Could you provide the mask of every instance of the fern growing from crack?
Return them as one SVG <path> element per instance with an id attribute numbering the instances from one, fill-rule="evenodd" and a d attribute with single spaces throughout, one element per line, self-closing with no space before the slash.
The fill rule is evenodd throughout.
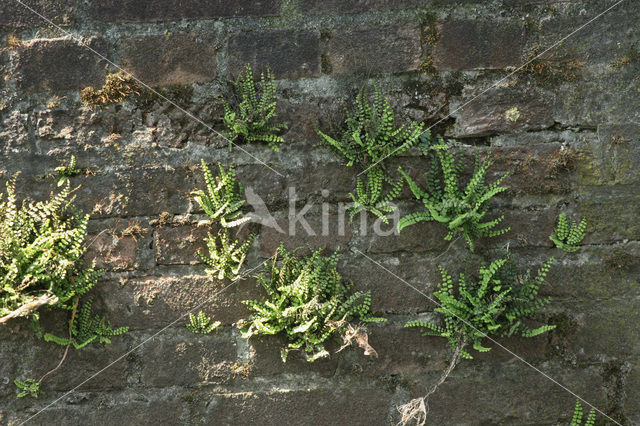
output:
<path id="1" fill-rule="evenodd" d="M 208 334 L 219 327 L 222 323 L 219 321 L 211 321 L 211 318 L 206 315 L 204 311 L 200 311 L 197 315 L 192 314 L 194 313 L 189 313 L 189 322 L 186 326 L 189 331 L 196 334 Z"/>
<path id="2" fill-rule="evenodd" d="M 402 188 L 402 181 L 394 181 L 386 172 L 385 165 L 389 160 L 404 153 L 418 142 L 424 125 L 414 123 L 397 127 L 395 123 L 395 115 L 388 99 L 383 97 L 379 88 L 375 86 L 372 102 L 365 87 L 359 92 L 344 124 L 345 129 L 341 136 L 335 137 L 318 130 L 321 140 L 333 151 L 345 159 L 348 167 L 356 166 L 366 173 L 366 177 L 357 178 L 357 187 L 355 193 L 350 194 L 354 202 L 351 212 L 351 218 L 360 211 L 369 211 L 387 223 L 386 214 L 394 210 L 391 203 L 398 195 Z M 390 188 L 385 191 L 384 186 Z"/>
<path id="3" fill-rule="evenodd" d="M 208 267 L 206 271 L 209 275 L 222 279 L 227 278 L 233 280 L 237 277 L 246 257 L 248 251 L 254 239 L 254 235 L 250 235 L 244 243 L 234 240 L 230 237 L 229 228 L 237 227 L 250 221 L 250 217 L 244 215 L 241 209 L 245 202 L 243 195 L 243 186 L 236 176 L 234 167 L 230 166 L 228 172 L 218 163 L 219 175 L 214 177 L 204 160 L 201 160 L 207 190 L 196 190 L 191 193 L 210 219 L 202 224 L 214 222 L 221 227 L 216 235 L 209 233 L 206 241 L 208 250 L 208 255 L 199 250 L 197 254 Z"/>
<path id="4" fill-rule="evenodd" d="M 214 276 L 219 280 L 226 279 L 234 280 L 239 276 L 239 272 L 246 258 L 247 253 L 253 241 L 254 236 L 250 235 L 247 241 L 241 244 L 238 240 L 232 242 L 227 230 L 222 230 L 216 235 L 209 233 L 206 241 L 208 250 L 208 255 L 199 250 L 197 254 L 208 267 L 206 271 L 209 275 Z"/>
<path id="5" fill-rule="evenodd" d="M 576 400 L 576 404 L 574 409 L 574 413 L 571 421 L 570 426 L 594 426 L 596 418 L 596 413 L 594 409 L 591 409 L 588 414 L 586 419 L 584 419 L 583 407 L 580 402 L 580 400 Z"/>
<path id="6" fill-rule="evenodd" d="M 440 137 L 436 143 L 425 150 L 431 161 L 431 169 L 427 177 L 428 185 L 427 189 L 421 188 L 409 175 L 399 168 L 399 172 L 403 175 L 415 197 L 423 203 L 426 210 L 404 216 L 398 223 L 398 231 L 422 221 L 435 221 L 445 224 L 449 230 L 445 238 L 449 241 L 461 234 L 472 252 L 474 248 L 474 237 L 495 237 L 508 232 L 510 228 L 493 229 L 500 224 L 504 217 L 482 222 L 489 208 L 489 202 L 496 195 L 508 189 L 500 185 L 508 173 L 502 176 L 492 184 L 487 185 L 485 181 L 487 172 L 491 165 L 491 161 L 481 161 L 476 157 L 474 172 L 472 177 L 463 190 L 460 186 L 459 179 L 462 167 L 456 160 L 448 144 Z"/>
<path id="7" fill-rule="evenodd" d="M 247 222 L 251 219 L 244 215 L 241 209 L 245 202 L 243 195 L 244 189 L 242 183 L 237 180 L 234 168 L 232 164 L 227 172 L 219 162 L 218 164 L 219 172 L 218 176 L 214 177 L 205 161 L 201 160 L 206 189 L 193 191 L 192 195 L 210 219 L 219 223 L 222 227 L 227 228 L 236 227 Z"/>
<path id="8" fill-rule="evenodd" d="M 571 253 L 575 252 L 579 249 L 578 245 L 584 237 L 587 224 L 586 219 L 583 219 L 579 222 L 572 222 L 563 214 L 559 214 L 558 222 L 552 234 L 549 238 L 553 241 L 556 246 L 566 252 Z"/>
<path id="9" fill-rule="evenodd" d="M 91 315 L 92 311 L 93 299 L 89 297 L 82 305 L 79 309 L 75 321 L 70 322 L 71 335 L 67 337 L 61 337 L 48 333 L 44 333 L 44 340 L 48 342 L 53 342 L 62 346 L 72 345 L 76 349 L 81 349 L 92 343 L 99 343 L 110 344 L 112 337 L 121 335 L 125 333 L 129 330 L 128 326 L 112 328 L 110 322 L 104 317 L 97 315 Z"/>
<path id="10" fill-rule="evenodd" d="M 238 325 L 244 338 L 260 335 L 273 335 L 285 333 L 290 343 L 281 350 L 281 358 L 286 362 L 289 352 L 293 350 L 301 350 L 305 352 L 307 361 L 311 362 L 330 355 L 325 346 L 328 338 L 348 335 L 350 323 L 354 321 L 365 322 L 385 321 L 385 319 L 372 316 L 370 311 L 371 303 L 371 292 L 351 292 L 352 283 L 343 281 L 336 268 L 338 257 L 337 252 L 328 257 L 322 255 L 320 250 L 313 251 L 309 256 L 301 257 L 289 252 L 281 245 L 278 249 L 271 265 L 265 264 L 269 274 L 262 274 L 257 278 L 267 292 L 266 297 L 262 301 L 252 300 L 242 301 L 253 313 L 248 319 L 240 321 Z"/>
<path id="11" fill-rule="evenodd" d="M 284 138 L 278 134 L 287 129 L 287 124 L 272 121 L 277 117 L 276 110 L 276 87 L 273 74 L 270 70 L 260 75 L 260 88 L 257 87 L 251 65 L 247 64 L 244 72 L 240 74 L 234 85 L 241 99 L 236 109 L 227 102 L 224 103 L 225 112 L 224 117 L 224 122 L 227 128 L 226 136 L 229 140 L 230 150 L 233 142 L 240 138 L 247 142 L 266 142 L 275 151 L 279 151 L 279 144 L 284 143 Z"/>
<path id="12" fill-rule="evenodd" d="M 71 155 L 68 165 L 55 168 L 55 170 L 57 173 L 57 179 L 56 177 L 57 186 L 62 186 L 66 182 L 67 182 L 69 178 L 81 174 L 84 170 L 76 168 L 76 159 L 75 155 Z"/>
<path id="13" fill-rule="evenodd" d="M 26 316 L 31 318 L 34 331 L 39 339 L 43 334 L 40 326 L 38 309 L 45 307 L 71 311 L 68 327 L 68 337 L 61 338 L 45 332 L 44 339 L 66 346 L 64 353 L 57 366 L 38 379 L 14 380 L 20 396 L 38 396 L 43 380 L 58 369 L 64 363 L 70 346 L 80 348 L 94 341 L 109 343 L 111 337 L 126 332 L 127 328 L 112 329 L 105 319 L 88 317 L 91 306 L 90 300 L 77 312 L 80 298 L 94 286 L 103 272 L 84 265 L 82 258 L 86 250 L 85 243 L 89 216 L 81 214 L 72 204 L 73 199 L 68 176 L 76 172 L 74 156 L 69 165 L 56 169 L 65 176 L 58 194 L 52 194 L 48 200 L 36 202 L 25 199 L 19 207 L 15 187 L 16 177 L 6 182 L 6 194 L 0 194 L 0 316 L 0 323 L 4 323 L 15 317 Z"/>
<path id="14" fill-rule="evenodd" d="M 351 222 L 357 213 L 364 211 L 372 213 L 386 224 L 390 223 L 386 214 L 393 212 L 395 207 L 392 203 L 403 189 L 403 181 L 390 182 L 390 189 L 384 194 L 383 189 L 384 183 L 388 181 L 382 169 L 373 167 L 366 172 L 367 181 L 357 178 L 356 194 L 350 194 L 354 204 L 349 209 Z"/>
<path id="15" fill-rule="evenodd" d="M 45 305 L 69 309 L 74 298 L 84 294 L 95 285 L 102 272 L 91 267 L 84 267 L 82 259 L 86 249 L 84 245 L 87 233 L 88 215 L 80 214 L 72 205 L 72 191 L 68 182 L 56 195 L 52 194 L 49 200 L 36 202 L 26 200 L 19 207 L 15 190 L 15 177 L 6 183 L 6 199 L 0 194 L 0 311 L 1 323 L 18 316 L 28 316 L 41 306 Z"/>
<path id="16" fill-rule="evenodd" d="M 529 274 L 518 274 L 513 258 L 506 256 L 480 268 L 478 281 L 461 272 L 456 284 L 444 268 L 440 267 L 442 280 L 434 293 L 439 303 L 435 311 L 443 317 L 442 324 L 423 320 L 414 320 L 406 323 L 404 327 L 424 329 L 422 335 L 446 338 L 453 352 L 450 363 L 437 382 L 424 397 L 415 399 L 398 408 L 402 416 L 401 424 L 408 424 L 414 420 L 419 424 L 424 424 L 428 410 L 428 399 L 446 379 L 461 359 L 473 359 L 471 353 L 466 349 L 469 345 L 478 352 L 487 352 L 492 349 L 483 345 L 483 340 L 489 336 L 506 337 L 518 334 L 524 337 L 534 337 L 553 329 L 556 325 L 544 325 L 533 329 L 526 326 L 522 321 L 539 313 L 541 308 L 549 302 L 551 298 L 538 298 L 538 291 L 544 283 L 552 262 L 553 258 L 543 264 L 535 278 L 531 278 Z"/>
<path id="17" fill-rule="evenodd" d="M 18 398 L 22 398 L 26 396 L 30 396 L 36 398 L 44 393 L 41 389 L 41 382 L 33 379 L 28 378 L 23 381 L 16 379 L 14 380 L 14 384 L 20 392 L 17 395 Z"/>

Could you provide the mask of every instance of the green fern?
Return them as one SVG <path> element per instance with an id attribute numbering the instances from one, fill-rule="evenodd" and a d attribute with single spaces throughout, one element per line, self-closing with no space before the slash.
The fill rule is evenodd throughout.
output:
<path id="1" fill-rule="evenodd" d="M 508 174 L 504 175 L 492 184 L 485 184 L 486 173 L 491 165 L 491 161 L 480 161 L 477 157 L 473 175 L 463 191 L 460 187 L 459 180 L 461 168 L 449 146 L 440 136 L 438 142 L 426 150 L 427 154 L 431 160 L 431 170 L 427 176 L 428 188 L 424 190 L 399 167 L 399 172 L 403 175 L 415 197 L 424 204 L 425 211 L 414 213 L 401 218 L 398 224 L 398 232 L 402 231 L 406 227 L 422 221 L 435 221 L 446 224 L 449 230 L 445 239 L 450 240 L 459 235 L 463 236 L 472 252 L 474 248 L 474 237 L 495 237 L 508 232 L 510 228 L 493 229 L 503 221 L 503 216 L 493 220 L 482 222 L 488 210 L 490 199 L 508 188 L 499 185 Z"/>
<path id="2" fill-rule="evenodd" d="M 343 281 L 336 269 L 338 258 L 337 252 L 328 257 L 321 256 L 321 250 L 313 251 L 309 256 L 299 257 L 289 252 L 281 245 L 277 251 L 272 264 L 265 264 L 268 270 L 268 275 L 262 274 L 257 278 L 268 294 L 263 301 L 251 300 L 243 301 L 253 313 L 249 318 L 238 323 L 243 338 L 249 338 L 256 335 L 273 335 L 285 333 L 290 343 L 280 351 L 284 362 L 291 350 L 304 350 L 308 362 L 329 356 L 324 344 L 331 336 L 345 336 L 350 321 L 373 322 L 386 320 L 382 318 L 373 317 L 370 312 L 371 302 L 370 292 L 351 292 L 352 283 Z"/>
<path id="3" fill-rule="evenodd" d="M 214 177 L 204 160 L 201 160 L 206 186 L 206 190 L 197 190 L 192 192 L 193 197 L 203 209 L 210 219 L 218 222 L 222 227 L 227 228 L 235 227 L 250 221 L 249 217 L 243 215 L 241 209 L 245 202 L 243 195 L 244 190 L 243 185 L 237 180 L 234 168 L 232 164 L 227 172 L 218 162 L 219 175 Z"/>
<path id="4" fill-rule="evenodd" d="M 247 241 L 242 244 L 237 240 L 232 242 L 227 228 L 237 227 L 247 222 L 252 218 L 243 214 L 241 209 L 245 202 L 243 196 L 243 185 L 236 178 L 235 170 L 232 165 L 227 172 L 219 163 L 219 175 L 214 177 L 203 159 L 202 164 L 205 179 L 206 191 L 199 190 L 191 192 L 210 219 L 209 223 L 214 221 L 222 227 L 215 236 L 209 232 L 207 240 L 208 256 L 198 250 L 198 255 L 208 267 L 207 273 L 220 279 L 235 279 L 238 275 L 255 235 L 250 235 Z"/>
<path id="5" fill-rule="evenodd" d="M 347 166 L 356 166 L 360 169 L 367 172 L 366 179 L 358 178 L 356 192 L 351 194 L 354 204 L 351 210 L 351 218 L 361 211 L 369 211 L 387 223 L 386 214 L 395 210 L 391 203 L 399 194 L 402 188 L 402 181 L 396 182 L 386 174 L 385 165 L 389 160 L 402 154 L 418 142 L 424 125 L 414 123 L 404 126 L 396 127 L 394 113 L 388 99 L 383 97 L 377 86 L 371 103 L 365 87 L 357 95 L 354 105 L 345 122 L 345 132 L 339 137 L 333 137 L 318 130 L 319 135 L 324 143 L 347 161 Z"/>
<path id="6" fill-rule="evenodd" d="M 571 223 L 567 217 L 563 214 L 560 214 L 559 216 L 557 225 L 553 233 L 549 238 L 553 241 L 556 246 L 564 251 L 569 253 L 576 252 L 579 248 L 577 245 L 584 239 L 587 223 L 586 219 L 582 219 L 579 224 L 576 221 Z"/>
<path id="7" fill-rule="evenodd" d="M 194 333 L 199 334 L 208 334 L 212 331 L 216 329 L 221 325 L 220 321 L 211 322 L 211 318 L 206 315 L 203 311 L 200 311 L 197 316 L 192 313 L 189 314 L 189 322 L 186 326 L 188 330 Z"/>
<path id="8" fill-rule="evenodd" d="M 45 333 L 44 340 L 48 342 L 52 342 L 64 346 L 73 345 L 76 349 L 80 349 L 92 343 L 102 343 L 107 344 L 111 343 L 111 338 L 126 333 L 130 327 L 121 327 L 114 329 L 106 319 L 97 315 L 93 316 L 91 314 L 93 299 L 89 298 L 80 308 L 75 319 L 71 324 L 72 333 L 71 337 L 59 337 L 49 333 Z"/>
<path id="9" fill-rule="evenodd" d="M 68 166 L 60 166 L 55 169 L 57 173 L 57 179 L 56 177 L 57 186 L 61 186 L 71 177 L 81 174 L 84 170 L 76 168 L 76 159 L 75 155 L 71 155 L 71 157 Z"/>
<path id="10" fill-rule="evenodd" d="M 474 280 L 462 273 L 455 286 L 452 277 L 440 266 L 442 280 L 434 294 L 441 306 L 434 310 L 442 315 L 444 320 L 443 325 L 420 320 L 406 322 L 405 327 L 418 327 L 425 328 L 423 335 L 444 337 L 448 340 L 452 349 L 461 348 L 460 354 L 463 358 L 472 359 L 471 353 L 461 349 L 470 344 L 476 351 L 485 352 L 491 349 L 482 345 L 483 339 L 488 336 L 510 336 L 517 334 L 526 337 L 533 337 L 556 328 L 552 325 L 546 325 L 533 329 L 526 327 L 522 320 L 538 313 L 543 306 L 549 302 L 550 298 L 541 299 L 537 297 L 540 286 L 544 283 L 553 258 L 543 265 L 534 279 L 530 279 L 529 274 L 518 275 L 513 260 L 508 257 L 494 261 L 490 265 L 481 267 L 479 280 Z"/>
<path id="11" fill-rule="evenodd" d="M 242 244 L 237 240 L 231 243 L 227 230 L 219 231 L 217 237 L 210 233 L 206 241 L 209 254 L 207 256 L 199 250 L 197 254 L 208 267 L 206 271 L 209 275 L 214 276 L 221 280 L 226 278 L 232 280 L 237 279 L 241 268 L 246 258 L 247 252 L 253 241 L 255 235 L 250 235 L 247 241 Z"/>
<path id="12" fill-rule="evenodd" d="M 44 393 L 41 389 L 41 382 L 29 378 L 23 381 L 16 379 L 15 378 L 14 383 L 19 391 L 20 391 L 17 395 L 18 398 L 22 398 L 26 396 L 30 396 L 36 398 Z"/>
<path id="13" fill-rule="evenodd" d="M 272 122 L 276 117 L 276 88 L 273 75 L 269 69 L 266 74 L 262 73 L 260 79 L 261 94 L 259 93 L 251 66 L 247 64 L 245 71 L 240 75 L 235 83 L 235 87 L 241 99 L 236 110 L 226 101 L 224 105 L 225 109 L 224 122 L 227 128 L 226 136 L 230 141 L 229 146 L 230 150 L 233 142 L 240 138 L 247 142 L 266 142 L 274 151 L 279 151 L 279 144 L 284 143 L 284 138 L 278 134 L 287 129 L 287 124 Z"/>
<path id="14" fill-rule="evenodd" d="M 390 223 L 386 214 L 393 212 L 395 208 L 391 203 L 396 199 L 403 187 L 403 181 L 390 182 L 390 190 L 383 194 L 383 185 L 387 180 L 381 168 L 373 167 L 367 171 L 367 181 L 366 183 L 358 177 L 357 182 L 356 194 L 350 194 L 354 204 L 349 208 L 350 214 L 350 220 L 352 221 L 356 214 L 363 211 L 367 211 L 373 214 L 386 224 Z"/>
<path id="15" fill-rule="evenodd" d="M 36 202 L 25 201 L 18 207 L 14 178 L 6 183 L 6 198 L 0 193 L 0 317 L 16 312 L 20 308 L 34 304 L 38 306 L 38 300 L 48 300 L 47 305 L 68 309 L 74 298 L 85 293 L 95 285 L 102 272 L 90 267 L 83 267 L 82 257 L 86 250 L 84 243 L 86 238 L 89 216 L 80 214 L 73 206 L 71 197 L 72 193 L 68 181 L 56 195 L 52 194 L 49 200 Z M 19 314 L 29 316 L 34 310 L 28 309 Z"/>
<path id="16" fill-rule="evenodd" d="M 574 413 L 571 421 L 570 426 L 594 426 L 596 418 L 596 413 L 594 409 L 590 410 L 586 420 L 583 425 L 583 409 L 581 404 L 579 400 L 576 400 L 576 405 L 574 409 Z"/>

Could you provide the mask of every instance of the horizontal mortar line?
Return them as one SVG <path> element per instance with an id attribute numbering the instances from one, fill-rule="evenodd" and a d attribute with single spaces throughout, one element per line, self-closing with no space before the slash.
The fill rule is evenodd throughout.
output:
<path id="1" fill-rule="evenodd" d="M 160 97 L 195 121 L 233 145 L 237 148 L 257 161 L 268 169 L 280 176 L 284 177 L 284 175 L 274 169 L 239 145 L 232 141 L 216 130 L 212 126 L 207 124 L 201 119 L 192 113 L 181 107 L 176 103 L 153 88 L 103 55 L 84 42 L 80 36 L 77 36 L 70 32 L 65 30 L 61 27 L 20 0 L 13 0 L 33 13 L 64 34 L 65 34 L 80 45 L 128 76 L 143 86 L 148 90 Z"/>
<path id="2" fill-rule="evenodd" d="M 566 391 L 592 408 L 617 425 L 622 426 L 619 422 L 616 421 L 601 410 L 550 376 L 546 373 L 536 367 L 532 364 L 497 341 L 483 332 L 479 330 L 467 321 L 450 311 L 448 312 L 481 335 L 511 355 L 519 361 L 523 363 Z M 380 263 L 358 250 L 354 249 L 366 258 L 417 292 L 422 295 L 438 307 L 448 310 L 434 299 L 393 272 Z"/>

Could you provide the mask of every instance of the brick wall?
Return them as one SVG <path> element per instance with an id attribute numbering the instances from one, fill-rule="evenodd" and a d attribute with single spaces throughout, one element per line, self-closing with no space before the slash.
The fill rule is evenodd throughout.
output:
<path id="1" fill-rule="evenodd" d="M 491 258 L 507 243 L 525 268 L 535 269 L 552 254 L 558 258 L 544 293 L 554 298 L 544 313 L 559 329 L 534 339 L 504 339 L 503 344 L 624 424 L 640 424 L 640 296 L 640 185 L 639 9 L 628 0 L 517 73 L 515 69 L 605 9 L 614 1 L 548 0 L 232 0 L 88 0 L 29 0 L 24 2 L 84 42 L 92 52 L 12 0 L 0 3 L 0 180 L 20 171 L 19 192 L 38 198 L 53 189 L 45 177 L 72 154 L 93 173 L 72 179 L 78 185 L 77 204 L 91 214 L 89 256 L 108 272 L 96 290 L 98 307 L 117 325 L 131 325 L 131 331 L 108 346 L 73 351 L 64 366 L 44 386 L 47 393 L 38 400 L 16 399 L 12 379 L 36 376 L 57 364 L 61 348 L 36 340 L 26 319 L 0 327 L 0 423 L 19 423 L 58 398 L 64 398 L 34 419 L 34 423 L 329 424 L 387 424 L 395 419 L 395 406 L 424 393 L 450 359 L 446 343 L 402 328 L 404 321 L 434 308 L 429 301 L 349 248 L 363 251 L 402 278 L 430 293 L 438 281 L 437 263 L 453 268 Z M 288 230 L 289 187 L 296 186 L 297 206 L 314 203 L 306 217 L 317 235 L 285 235 L 272 228 L 255 226 L 259 234 L 247 263 L 255 267 L 283 240 L 287 246 L 343 247 L 340 271 L 360 288 L 373 290 L 374 308 L 385 313 L 390 322 L 369 327 L 370 341 L 381 356 L 370 360 L 354 349 L 311 364 L 295 357 L 281 364 L 278 338 L 243 341 L 233 324 L 248 314 L 240 300 L 262 296 L 254 280 L 243 281 L 216 296 L 204 310 L 224 323 L 220 332 L 205 336 L 190 334 L 180 320 L 122 360 L 117 359 L 226 284 L 208 280 L 195 254 L 207 232 L 196 225 L 203 215 L 188 193 L 202 184 L 198 161 L 236 163 L 240 180 L 262 198 L 282 228 Z M 510 171 L 509 190 L 493 204 L 513 229 L 508 235 L 483 243 L 474 257 L 460 244 L 448 248 L 441 227 L 426 223 L 398 236 L 377 236 L 347 223 L 345 233 L 335 237 L 339 223 L 329 223 L 329 235 L 322 235 L 321 204 L 326 201 L 332 211 L 348 199 L 357 174 L 320 145 L 314 130 L 340 124 L 344 107 L 364 83 L 377 83 L 400 116 L 436 125 L 433 130 L 464 142 L 469 154 L 493 152 L 493 174 Z M 430 400 L 430 424 L 555 424 L 568 421 L 576 398 L 497 348 L 462 364 Z M 291 126 L 280 154 L 259 143 L 232 150 L 207 125 L 222 131 L 219 97 L 229 94 L 229 82 L 248 61 L 258 70 L 270 66 L 278 79 L 280 118 Z M 162 87 L 174 104 L 159 99 L 144 107 L 133 101 L 95 110 L 81 104 L 80 89 L 103 84 L 106 73 L 116 71 L 113 62 L 149 84 Z M 559 211 L 589 220 L 588 234 L 579 253 L 568 255 L 553 248 L 548 238 Z M 407 171 L 417 174 L 426 164 L 415 152 L 400 159 Z M 65 393 L 115 360 L 116 364 L 66 397 Z M 515 106 L 521 114 L 516 123 L 506 119 L 505 112 Z M 412 206 L 408 190 L 399 202 L 404 212 Z M 563 148 L 578 153 L 568 164 L 562 161 Z M 143 230 L 133 235 L 123 231 L 136 222 Z M 44 314 L 46 324 L 57 325 L 61 318 Z M 238 374 L 238 366 L 249 366 L 249 374 Z"/>

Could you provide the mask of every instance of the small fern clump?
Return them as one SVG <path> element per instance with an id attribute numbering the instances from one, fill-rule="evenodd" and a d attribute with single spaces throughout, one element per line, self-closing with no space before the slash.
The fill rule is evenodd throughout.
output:
<path id="1" fill-rule="evenodd" d="M 89 216 L 81 214 L 74 209 L 71 198 L 72 192 L 68 183 L 56 194 L 48 200 L 39 202 L 25 201 L 19 207 L 15 190 L 15 177 L 6 183 L 6 198 L 0 193 L 0 309 L 1 323 L 15 316 L 28 316 L 41 306 L 46 305 L 69 309 L 71 304 L 75 298 L 84 294 L 95 285 L 102 272 L 83 265 L 82 258 L 86 250 L 84 243 L 86 238 Z"/>
<path id="2" fill-rule="evenodd" d="M 76 167 L 76 159 L 75 155 L 71 155 L 71 157 L 68 166 L 60 166 L 55 169 L 57 173 L 56 181 L 58 186 L 62 186 L 69 178 L 80 174 L 84 171 Z"/>
<path id="3" fill-rule="evenodd" d="M 291 350 L 304 350 L 308 362 L 330 355 L 324 344 L 331 336 L 347 336 L 350 321 L 366 322 L 385 321 L 385 319 L 372 316 L 370 311 L 371 303 L 371 296 L 369 292 L 350 292 L 353 283 L 343 281 L 336 268 L 338 257 L 337 253 L 327 257 L 321 255 L 321 250 L 313 251 L 309 256 L 299 257 L 289 252 L 281 245 L 277 251 L 272 264 L 265 264 L 268 270 L 268 275 L 262 274 L 257 278 L 268 293 L 263 301 L 251 300 L 243 301 L 253 313 L 249 318 L 238 323 L 244 338 L 249 338 L 256 335 L 273 335 L 285 333 L 290 343 L 280 351 L 284 362 Z"/>
<path id="4" fill-rule="evenodd" d="M 363 211 L 367 211 L 373 214 L 386 224 L 390 223 L 386 214 L 393 212 L 395 208 L 391 203 L 397 198 L 403 187 L 403 181 L 399 180 L 396 182 L 390 181 L 384 174 L 382 169 L 373 167 L 367 171 L 367 183 L 359 178 L 357 180 L 356 194 L 350 194 L 353 201 L 353 205 L 350 209 L 350 220 L 352 221 L 356 214 Z M 383 186 L 385 182 L 389 182 L 391 188 L 383 195 Z"/>
<path id="5" fill-rule="evenodd" d="M 195 199 L 212 221 L 217 221 L 223 228 L 230 228 L 238 226 L 250 220 L 250 218 L 244 216 L 240 208 L 246 203 L 242 195 L 244 191 L 243 185 L 237 180 L 234 166 L 230 166 L 228 171 L 225 171 L 221 164 L 218 162 L 219 175 L 214 177 L 204 160 L 201 161 L 206 187 L 206 191 L 198 190 L 191 192 Z"/>
<path id="6" fill-rule="evenodd" d="M 111 338 L 125 333 L 129 330 L 128 326 L 121 327 L 114 329 L 106 318 L 98 315 L 92 316 L 91 314 L 93 299 L 89 298 L 79 309 L 75 321 L 71 322 L 71 335 L 68 337 L 59 337 L 49 333 L 44 334 L 44 340 L 48 342 L 53 342 L 62 346 L 73 345 L 75 349 L 80 349 L 92 343 L 102 343 L 106 344 L 111 343 Z"/>
<path id="7" fill-rule="evenodd" d="M 18 398 L 22 398 L 26 396 L 30 396 L 36 398 L 44 393 L 41 389 L 41 382 L 33 379 L 28 378 L 23 381 L 16 379 L 14 381 L 16 388 L 20 391 L 17 395 Z"/>
<path id="8" fill-rule="evenodd" d="M 197 315 L 192 314 L 194 313 L 189 313 L 189 322 L 186 326 L 189 331 L 196 334 L 208 334 L 219 327 L 222 322 L 218 321 L 211 322 L 211 318 L 206 315 L 204 311 L 200 311 Z"/>
<path id="9" fill-rule="evenodd" d="M 198 250 L 197 254 L 208 267 L 206 271 L 209 275 L 214 276 L 218 279 L 236 279 L 243 264 L 249 249 L 255 236 L 251 234 L 245 242 L 241 243 L 237 240 L 233 241 L 229 235 L 229 228 L 237 227 L 249 221 L 250 217 L 244 215 L 241 208 L 246 201 L 242 198 L 243 188 L 242 184 L 237 180 L 233 166 L 227 171 L 218 163 L 220 174 L 215 178 L 206 164 L 202 159 L 202 165 L 206 186 L 206 191 L 199 190 L 192 192 L 195 199 L 203 209 L 210 219 L 207 223 L 216 222 L 221 228 L 216 235 L 209 233 L 206 241 L 208 250 L 208 255 Z"/>
<path id="10" fill-rule="evenodd" d="M 254 236 L 252 234 L 248 240 L 241 244 L 238 241 L 230 242 L 230 238 L 227 232 L 223 231 L 216 235 L 209 233 L 206 241 L 209 254 L 205 255 L 200 249 L 197 253 L 200 258 L 208 267 L 206 271 L 209 275 L 214 276 L 221 280 L 226 278 L 232 280 L 238 277 L 241 268 L 246 258 L 247 253 L 253 241 Z"/>
<path id="11" fill-rule="evenodd" d="M 355 194 L 351 194 L 354 204 L 351 209 L 351 219 L 358 212 L 369 211 L 387 223 L 386 214 L 395 208 L 389 204 L 400 194 L 403 182 L 391 179 L 385 171 L 385 164 L 389 159 L 401 155 L 418 142 L 424 125 L 413 123 L 396 128 L 394 113 L 388 99 L 383 97 L 377 85 L 371 104 L 366 89 L 361 90 L 357 96 L 354 105 L 345 122 L 345 132 L 339 137 L 333 137 L 317 130 L 324 143 L 347 161 L 347 166 L 356 166 L 366 172 L 366 180 L 357 177 L 357 188 Z M 389 188 L 383 196 L 383 188 L 386 183 Z"/>
<path id="12" fill-rule="evenodd" d="M 474 280 L 464 274 L 460 274 L 458 282 L 454 287 L 453 279 L 444 268 L 440 267 L 442 281 L 434 295 L 441 305 L 434 310 L 444 316 L 444 325 L 419 320 L 406 322 L 405 327 L 418 327 L 425 328 L 424 335 L 437 336 L 446 338 L 453 349 L 459 348 L 461 358 L 472 359 L 471 354 L 463 349 L 469 344 L 480 353 L 491 349 L 482 345 L 482 340 L 488 336 L 511 336 L 517 333 L 524 337 L 533 337 L 556 328 L 552 325 L 545 325 L 531 330 L 523 324 L 522 320 L 538 313 L 543 306 L 549 302 L 550 298 L 541 299 L 537 297 L 540 286 L 544 283 L 553 258 L 543 265 L 534 279 L 530 279 L 530 275 L 516 275 L 513 260 L 505 258 L 494 261 L 489 265 L 481 267 L 479 281 Z"/>
<path id="13" fill-rule="evenodd" d="M 490 199 L 508 188 L 499 185 L 508 174 L 504 175 L 490 185 L 485 184 L 486 173 L 491 165 L 491 161 L 481 161 L 476 158 L 473 176 L 464 189 L 460 188 L 459 179 L 461 168 L 449 146 L 443 139 L 439 137 L 439 143 L 434 145 L 427 149 L 427 153 L 431 158 L 431 170 L 428 176 L 428 187 L 425 191 L 400 168 L 399 170 L 406 180 L 414 196 L 423 203 L 426 210 L 408 215 L 400 219 L 398 226 L 398 231 L 421 221 L 436 221 L 447 225 L 449 232 L 446 236 L 445 240 L 451 240 L 458 235 L 463 236 L 471 251 L 474 250 L 474 237 L 495 237 L 508 232 L 510 228 L 494 229 L 503 220 L 503 216 L 493 220 L 481 222 L 488 211 Z"/>
<path id="14" fill-rule="evenodd" d="M 571 222 L 564 214 L 560 214 L 559 216 L 557 225 L 553 233 L 549 238 L 553 241 L 556 246 L 566 252 L 571 253 L 575 252 L 580 248 L 576 245 L 581 242 L 584 237 L 587 224 L 586 220 L 582 219 L 579 224 L 576 222 Z"/>
<path id="15" fill-rule="evenodd" d="M 587 417 L 583 422 L 584 417 L 583 416 L 583 409 L 581 404 L 579 400 L 576 400 L 576 405 L 574 409 L 574 413 L 571 421 L 570 426 L 594 426 L 596 418 L 596 413 L 594 409 L 591 409 Z"/>
<path id="16" fill-rule="evenodd" d="M 273 74 L 268 69 L 266 75 L 262 73 L 260 79 L 260 94 L 256 84 L 251 66 L 247 64 L 245 71 L 241 73 L 234 85 L 241 99 L 236 110 L 228 102 L 224 103 L 225 112 L 224 117 L 224 122 L 227 128 L 226 136 L 230 141 L 229 146 L 230 150 L 233 142 L 240 138 L 247 142 L 266 142 L 275 151 L 279 151 L 279 144 L 284 143 L 284 138 L 278 134 L 287 129 L 287 125 L 283 123 L 272 122 L 276 117 L 276 87 Z"/>

